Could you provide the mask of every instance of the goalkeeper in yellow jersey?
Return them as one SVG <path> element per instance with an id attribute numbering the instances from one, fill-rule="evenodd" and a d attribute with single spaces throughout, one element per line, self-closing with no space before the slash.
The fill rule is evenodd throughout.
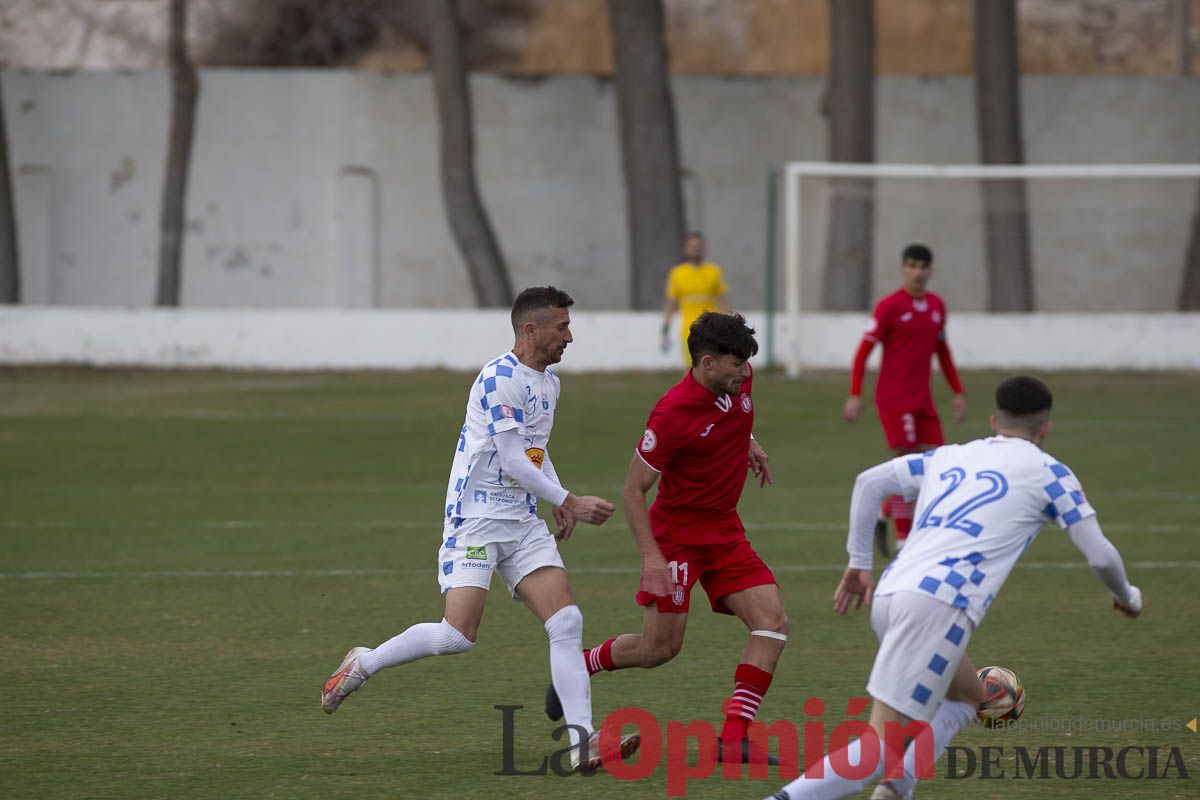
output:
<path id="1" fill-rule="evenodd" d="M 681 344 L 680 351 L 683 360 L 690 367 L 691 360 L 687 346 L 687 338 L 691 325 L 705 311 L 720 311 L 727 314 L 730 310 L 726 288 L 721 269 L 718 265 L 704 260 L 705 239 L 700 232 L 691 232 L 685 238 L 683 245 L 684 261 L 672 268 L 668 276 L 661 329 L 661 345 L 664 352 L 668 351 L 671 316 L 678 307 L 681 319 L 679 340 Z"/>

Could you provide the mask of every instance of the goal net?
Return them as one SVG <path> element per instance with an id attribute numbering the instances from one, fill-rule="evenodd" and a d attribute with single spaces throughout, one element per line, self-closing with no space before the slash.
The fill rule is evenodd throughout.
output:
<path id="1" fill-rule="evenodd" d="M 931 288 L 946 300 L 952 327 L 954 313 L 1026 309 L 1039 312 L 1150 312 L 1175 310 L 1192 236 L 1200 236 L 1200 165 L 1058 165 L 1010 166 L 814 163 L 788 163 L 783 172 L 784 324 L 781 356 L 789 376 L 797 376 L 805 364 L 804 317 L 813 313 L 854 309 L 865 318 L 877 300 L 900 287 L 900 253 L 910 242 L 928 244 L 935 257 Z M 855 344 L 847 343 L 847 365 Z"/>

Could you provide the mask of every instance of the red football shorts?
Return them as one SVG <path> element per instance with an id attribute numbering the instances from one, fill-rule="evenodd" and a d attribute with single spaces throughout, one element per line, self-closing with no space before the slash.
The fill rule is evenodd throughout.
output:
<path id="1" fill-rule="evenodd" d="M 940 421 L 934 407 L 912 410 L 898 410 L 877 408 L 889 449 L 901 448 L 914 449 L 921 445 L 940 445 L 944 443 Z"/>
<path id="2" fill-rule="evenodd" d="M 637 592 L 636 601 L 641 607 L 655 604 L 660 613 L 685 613 L 689 610 L 690 596 L 693 587 L 698 581 L 706 593 L 713 611 L 724 614 L 732 614 L 722 600 L 725 596 L 754 586 L 776 584 L 774 576 L 746 539 L 742 538 L 734 542 L 709 545 L 693 545 L 659 541 L 659 547 L 668 564 L 675 587 L 672 595 L 664 597 L 641 591 Z"/>

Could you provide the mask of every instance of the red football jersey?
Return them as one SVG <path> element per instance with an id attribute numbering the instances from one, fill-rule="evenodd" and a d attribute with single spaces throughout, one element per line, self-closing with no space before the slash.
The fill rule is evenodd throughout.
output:
<path id="1" fill-rule="evenodd" d="M 876 388 L 875 402 L 880 408 L 910 410 L 933 406 L 930 384 L 932 358 L 945 335 L 946 312 L 944 303 L 938 295 L 927 291 L 922 298 L 915 298 L 902 288 L 880 300 L 875 309 L 864 338 L 883 344 L 883 357 Z"/>
<path id="2" fill-rule="evenodd" d="M 712 544 L 726 542 L 745 535 L 735 511 L 747 477 L 749 443 L 753 425 L 754 411 L 751 393 L 752 375 L 742 383 L 737 395 L 715 394 L 696 382 L 689 373 L 662 397 L 650 414 L 646 430 L 636 451 L 646 464 L 661 474 L 658 493 L 650 512 L 656 538 L 691 544 Z"/>

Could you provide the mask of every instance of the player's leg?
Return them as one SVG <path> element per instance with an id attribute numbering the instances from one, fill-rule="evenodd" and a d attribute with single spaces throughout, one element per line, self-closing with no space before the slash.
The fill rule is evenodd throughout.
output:
<path id="1" fill-rule="evenodd" d="M 486 520 L 466 520 L 457 528 L 447 528 L 438 557 L 440 586 L 445 596 L 445 612 L 442 621 L 418 623 L 374 648 L 356 647 L 349 651 L 339 666 L 324 683 L 321 695 L 322 709 L 333 714 L 348 695 L 359 689 L 372 676 L 381 670 L 431 656 L 461 653 L 473 647 L 483 612 L 498 551 L 498 544 L 482 544 L 484 533 L 489 530 Z M 481 541 L 479 545 L 469 545 L 470 541 Z"/>
<path id="2" fill-rule="evenodd" d="M 712 597 L 718 597 L 713 603 L 714 610 L 734 613 L 749 630 L 748 642 L 735 669 L 733 694 L 724 702 L 724 720 L 720 736 L 722 749 L 719 755 L 722 761 L 737 764 L 750 759 L 747 733 L 770 686 L 780 657 L 786 644 L 789 624 L 774 577 L 753 551 L 747 541 L 739 547 L 746 553 L 736 568 L 725 568 L 718 572 L 719 579 L 709 580 L 709 575 L 702 581 Z M 724 586 L 739 587 L 755 581 L 759 582 L 725 594 Z"/>
<path id="3" fill-rule="evenodd" d="M 588 735 L 594 730 L 589 677 L 582 655 L 583 615 L 573 601 L 565 571 L 557 567 L 541 567 L 522 578 L 515 588 L 517 595 L 543 624 L 549 641 L 551 680 L 568 725 L 581 727 Z M 570 732 L 572 745 L 579 745 L 579 732 L 573 728 Z"/>
<path id="4" fill-rule="evenodd" d="M 933 760 L 940 759 L 951 741 L 976 718 L 977 710 L 984 698 L 982 686 L 977 675 L 977 670 L 969 656 L 965 652 L 960 659 L 945 697 L 930 721 L 930 726 L 933 737 Z M 893 800 L 913 797 L 916 781 L 916 744 L 914 743 L 905 751 L 904 776 L 883 781 L 872 795 L 870 800 Z"/>

